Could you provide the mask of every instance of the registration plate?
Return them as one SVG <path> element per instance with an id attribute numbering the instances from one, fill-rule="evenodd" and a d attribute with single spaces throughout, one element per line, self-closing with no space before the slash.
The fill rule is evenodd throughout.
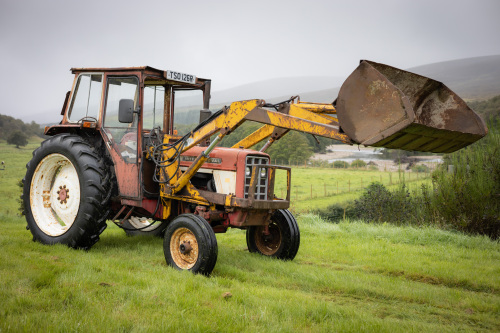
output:
<path id="1" fill-rule="evenodd" d="M 176 81 L 188 83 L 195 84 L 196 80 L 196 78 L 194 75 L 173 71 L 166 70 L 166 79 Z"/>

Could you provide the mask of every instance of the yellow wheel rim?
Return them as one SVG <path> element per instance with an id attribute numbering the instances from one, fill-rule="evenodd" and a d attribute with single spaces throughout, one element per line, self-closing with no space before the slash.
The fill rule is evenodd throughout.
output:
<path id="1" fill-rule="evenodd" d="M 171 237 L 170 244 L 170 252 L 173 260 L 178 267 L 182 269 L 189 269 L 193 267 L 196 263 L 198 259 L 198 245 L 197 240 L 195 236 L 189 229 L 185 228 L 177 228 Z"/>

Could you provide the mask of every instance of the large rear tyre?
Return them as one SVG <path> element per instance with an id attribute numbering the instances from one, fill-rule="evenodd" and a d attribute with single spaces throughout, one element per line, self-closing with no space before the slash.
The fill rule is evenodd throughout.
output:
<path id="1" fill-rule="evenodd" d="M 111 185 L 109 173 L 103 159 L 96 151 L 93 146 L 79 136 L 70 134 L 60 134 L 42 142 L 41 146 L 33 152 L 32 160 L 27 164 L 27 172 L 23 182 L 23 192 L 24 210 L 28 226 L 33 236 L 33 240 L 46 244 L 64 244 L 74 248 L 88 249 L 99 240 L 99 236 L 107 226 L 108 204 L 111 191 Z"/>
<path id="2" fill-rule="evenodd" d="M 284 260 L 290 260 L 294 259 L 298 251 L 300 244 L 300 233 L 297 222 L 292 214 L 287 210 L 277 210 L 271 217 L 269 224 L 269 234 L 265 235 L 265 226 L 253 226 L 248 228 L 246 234 L 247 245 L 250 252 L 257 253 L 262 255 L 276 258 Z"/>
<path id="3" fill-rule="evenodd" d="M 163 248 L 165 257 L 167 264 L 179 270 L 188 270 L 194 273 L 209 275 L 212 271 L 216 264 L 218 251 L 216 238 L 213 230 L 206 220 L 199 216 L 192 214 L 184 214 L 178 216 L 170 223 L 165 232 Z"/>

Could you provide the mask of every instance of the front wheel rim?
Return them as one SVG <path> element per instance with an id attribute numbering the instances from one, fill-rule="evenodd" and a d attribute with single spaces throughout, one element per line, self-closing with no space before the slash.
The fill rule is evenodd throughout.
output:
<path id="1" fill-rule="evenodd" d="M 281 245 L 282 240 L 280 227 L 275 221 L 271 221 L 268 228 L 269 232 L 269 236 L 264 233 L 265 229 L 265 226 L 261 226 L 256 228 L 254 234 L 255 244 L 258 250 L 263 254 L 269 256 L 274 255 L 279 249 Z"/>
<path id="2" fill-rule="evenodd" d="M 192 231 L 186 228 L 179 228 L 174 231 L 171 237 L 170 242 L 170 251 L 172 259 L 179 268 L 184 270 L 191 269 L 196 263 L 198 259 L 198 255 L 199 251 L 198 244 L 196 237 L 192 232 Z"/>
<path id="3" fill-rule="evenodd" d="M 70 229 L 74 222 L 78 213 L 80 204 L 80 183 L 77 171 L 72 163 L 66 156 L 57 153 L 48 155 L 42 159 L 35 169 L 30 186 L 30 205 L 33 218 L 40 230 L 47 235 L 55 237 L 64 234 Z"/>

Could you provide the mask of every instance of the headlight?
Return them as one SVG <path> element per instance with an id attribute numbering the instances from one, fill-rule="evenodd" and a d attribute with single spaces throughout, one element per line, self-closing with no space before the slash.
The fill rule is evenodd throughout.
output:
<path id="1" fill-rule="evenodd" d="M 261 178 L 265 178 L 266 176 L 266 168 L 261 168 L 260 171 L 260 176 Z"/>
<path id="2" fill-rule="evenodd" d="M 251 170 L 250 167 L 247 166 L 246 169 L 245 174 L 248 178 L 251 174 Z"/>

